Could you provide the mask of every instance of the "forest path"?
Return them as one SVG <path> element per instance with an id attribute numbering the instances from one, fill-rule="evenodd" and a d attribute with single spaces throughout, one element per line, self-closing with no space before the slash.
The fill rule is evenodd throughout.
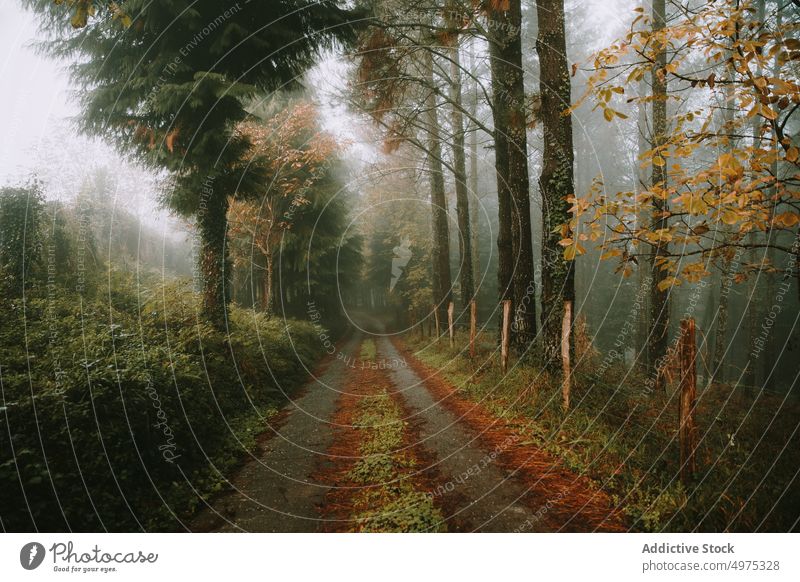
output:
<path id="1" fill-rule="evenodd" d="M 287 404 L 270 429 L 263 434 L 260 450 L 252 455 L 229 481 L 233 489 L 212 502 L 211 506 L 199 513 L 189 526 L 192 531 L 311 532 L 318 530 L 319 514 L 317 508 L 322 502 L 329 486 L 315 480 L 312 476 L 331 445 L 333 432 L 330 422 L 341 389 L 346 383 L 351 370 L 345 361 L 336 356 L 341 353 L 354 353 L 360 342 L 360 334 L 356 334 L 322 364 L 323 370 L 319 377 L 312 378 L 303 389 L 300 396 Z"/>
<path id="2" fill-rule="evenodd" d="M 432 492 L 436 504 L 442 507 L 448 531 L 476 531 L 491 532 L 542 531 L 535 510 L 523 502 L 526 492 L 525 484 L 511 477 L 495 462 L 502 449 L 514 442 L 500 443 L 496 447 L 483 448 L 476 435 L 471 434 L 468 428 L 462 424 L 457 416 L 441 405 L 389 339 L 382 337 L 377 341 L 378 353 L 384 361 L 404 363 L 388 370 L 392 382 L 405 403 L 408 416 L 405 420 L 415 425 L 418 443 L 430 453 L 426 458 L 435 460 L 430 466 L 422 467 L 424 471 L 435 471 L 440 476 L 436 487 Z"/>
<path id="3" fill-rule="evenodd" d="M 526 427 L 531 420 L 497 415 L 480 402 L 470 399 L 462 390 L 448 382 L 438 370 L 428 367 L 407 350 L 402 341 L 387 342 L 383 344 L 388 354 L 396 354 L 408 363 L 408 368 L 396 371 L 398 382 L 406 387 L 406 396 L 419 411 L 419 416 L 427 425 L 427 445 L 436 448 L 441 458 L 447 462 L 447 445 L 453 447 L 454 471 L 461 470 L 462 485 L 469 489 L 471 498 L 477 503 L 485 498 L 489 512 L 503 512 L 480 526 L 481 531 L 493 531 L 500 526 L 500 531 L 537 532 L 619 532 L 627 530 L 622 509 L 615 507 L 610 497 L 587 477 L 568 469 L 561 460 L 550 454 L 533 441 Z M 470 465 L 464 462 L 475 458 L 471 451 L 475 447 L 485 452 L 479 463 Z M 463 480 L 465 469 L 469 478 Z M 532 512 L 533 516 L 519 519 Z"/>
<path id="4" fill-rule="evenodd" d="M 431 499 L 449 531 L 511 532 L 621 530 L 604 496 L 592 491 L 587 481 L 563 469 L 539 449 L 521 441 L 520 435 L 500 429 L 493 421 L 452 407 L 455 389 L 448 388 L 380 333 L 365 341 L 366 333 L 358 331 L 325 362 L 321 375 L 308 383 L 301 396 L 287 405 L 270 430 L 263 434 L 259 450 L 229 479 L 233 490 L 218 497 L 189 524 L 190 530 L 199 531 L 300 532 L 357 530 L 364 526 L 363 516 L 378 507 L 374 501 L 400 483 Z M 354 482 L 354 468 L 363 457 L 366 434 L 379 434 L 383 428 L 365 429 L 354 421 L 383 394 L 395 404 L 403 438 L 390 453 L 401 469 L 391 480 L 371 475 Z M 368 364 L 358 357 L 367 342 L 372 353 Z"/>

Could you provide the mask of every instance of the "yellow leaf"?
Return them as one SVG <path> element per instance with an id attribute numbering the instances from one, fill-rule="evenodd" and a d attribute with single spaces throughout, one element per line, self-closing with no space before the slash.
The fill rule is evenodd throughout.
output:
<path id="1" fill-rule="evenodd" d="M 797 224 L 800 220 L 800 216 L 793 212 L 785 212 L 775 216 L 774 222 L 782 225 L 788 228 L 792 227 Z"/>
<path id="2" fill-rule="evenodd" d="M 764 117 L 769 120 L 774 120 L 778 118 L 778 113 L 769 107 L 761 104 L 760 114 Z"/>
<path id="3" fill-rule="evenodd" d="M 570 261 L 574 260 L 576 256 L 577 249 L 575 245 L 571 245 L 566 247 L 563 254 L 565 260 Z"/>
<path id="4" fill-rule="evenodd" d="M 604 116 L 605 120 L 609 122 L 613 120 L 614 116 L 614 111 L 608 108 L 604 108 Z"/>
<path id="5" fill-rule="evenodd" d="M 796 162 L 800 154 L 800 150 L 796 147 L 792 146 L 787 150 L 785 158 L 789 162 Z"/>
<path id="6" fill-rule="evenodd" d="M 674 286 L 677 286 L 681 284 L 681 280 L 674 277 L 667 277 L 658 283 L 658 290 L 663 291 Z"/>
<path id="7" fill-rule="evenodd" d="M 739 220 L 739 214 L 733 211 L 728 209 L 724 209 L 720 217 L 723 223 L 728 225 L 732 225 L 736 224 Z"/>
<path id="8" fill-rule="evenodd" d="M 688 199 L 686 202 L 686 208 L 690 214 L 695 215 L 705 214 L 708 210 L 708 206 L 706 204 L 703 200 L 701 195 L 688 195 Z"/>
<path id="9" fill-rule="evenodd" d="M 619 256 L 623 253 L 621 249 L 611 249 L 601 254 L 600 260 L 605 260 L 614 257 Z"/>
<path id="10" fill-rule="evenodd" d="M 665 161 L 663 157 L 657 155 L 653 157 L 652 161 L 653 165 L 660 167 L 662 167 L 665 165 Z"/>

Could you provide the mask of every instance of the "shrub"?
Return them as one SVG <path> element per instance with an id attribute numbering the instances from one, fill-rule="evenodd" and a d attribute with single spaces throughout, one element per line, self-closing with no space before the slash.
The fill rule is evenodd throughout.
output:
<path id="1" fill-rule="evenodd" d="M 21 300 L 7 301 L 0 308 L 0 371 L 2 382 L 0 415 L 0 517 L 4 529 L 13 531 L 182 530 L 181 521 L 200 501 L 195 491 L 205 496 L 221 488 L 223 472 L 235 462 L 240 452 L 254 445 L 254 436 L 284 397 L 307 377 L 306 368 L 322 354 L 321 345 L 311 324 L 275 320 L 232 306 L 227 334 L 218 331 L 200 319 L 198 298 L 184 281 L 137 289 L 125 275 L 111 274 L 109 291 L 87 299 L 61 288 Z"/>

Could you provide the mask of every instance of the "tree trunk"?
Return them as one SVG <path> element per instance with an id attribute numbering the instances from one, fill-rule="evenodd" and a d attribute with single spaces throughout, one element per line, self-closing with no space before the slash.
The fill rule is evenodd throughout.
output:
<path id="1" fill-rule="evenodd" d="M 652 247 L 650 294 L 650 323 L 651 327 L 648 344 L 648 362 L 656 376 L 655 381 L 656 389 L 663 389 L 664 379 L 658 364 L 659 358 L 664 357 L 667 350 L 670 308 L 669 299 L 669 289 L 659 289 L 659 283 L 664 277 L 658 264 L 660 258 L 664 257 L 668 251 L 666 242 L 657 242 Z M 652 114 L 653 148 L 659 148 L 664 144 L 667 130 L 667 87 L 665 67 L 667 56 L 663 48 L 656 56 L 656 66 L 652 74 L 653 96 Z M 656 195 L 653 199 L 653 207 L 656 214 L 653 218 L 653 229 L 668 229 L 668 220 L 662 215 L 667 209 L 666 197 L 662 198 Z M 653 30 L 657 31 L 665 28 L 665 0 L 653 0 Z M 667 187 L 666 165 L 659 166 L 654 164 L 652 172 L 652 189 L 657 192 Z"/>
<path id="2" fill-rule="evenodd" d="M 479 182 L 478 177 L 478 128 L 473 126 L 470 136 L 469 146 L 470 152 L 470 188 L 473 198 L 473 202 L 470 207 L 471 221 L 470 233 L 472 238 L 472 262 L 473 284 L 477 294 L 479 285 L 478 279 L 481 273 L 480 267 L 479 244 L 479 211 L 481 198 L 478 193 Z M 473 117 L 477 116 L 478 94 L 478 84 L 476 78 L 472 82 L 472 93 L 470 107 L 470 111 Z M 475 76 L 476 72 L 474 46 L 470 45 L 470 73 Z"/>
<path id="3" fill-rule="evenodd" d="M 450 16 L 448 26 L 452 32 L 452 44 L 449 48 L 450 66 L 450 87 L 451 115 L 453 163 L 456 195 L 456 210 L 459 233 L 459 245 L 461 298 L 463 306 L 468 306 L 474 295 L 474 278 L 472 268 L 472 243 L 466 170 L 464 124 L 462 109 L 462 85 L 458 27 L 455 5 L 451 2 L 447 12 Z"/>
<path id="4" fill-rule="evenodd" d="M 498 257 L 498 286 L 499 302 L 512 299 L 513 255 L 511 229 L 511 208 L 510 191 L 507 178 L 509 172 L 507 131 L 509 111 L 505 103 L 507 99 L 502 80 L 506 74 L 507 66 L 501 44 L 496 37 L 488 38 L 492 84 L 493 115 L 495 155 L 495 168 L 498 202 L 498 233 L 497 237 Z M 496 34 L 508 26 L 506 13 L 498 9 L 490 9 L 488 13 L 489 23 L 489 30 Z"/>
<path id="5" fill-rule="evenodd" d="M 508 156 L 509 170 L 509 184 L 512 202 L 512 242 L 515 264 L 513 275 L 516 342 L 518 346 L 525 346 L 534 340 L 537 330 L 533 251 L 527 147 L 527 120 L 523 76 L 521 30 L 522 24 L 520 0 L 509 0 L 509 24 L 505 58 L 509 64 L 506 82 L 509 96 Z"/>
<path id="6" fill-rule="evenodd" d="M 503 245 L 511 250 L 509 264 L 502 266 L 501 290 L 506 289 L 510 279 L 514 306 L 513 342 L 519 346 L 524 346 L 534 338 L 536 333 L 535 291 L 527 150 L 527 125 L 522 66 L 521 21 L 521 0 L 510 0 L 507 11 L 492 10 L 490 18 L 498 20 L 495 25 L 490 25 L 493 35 L 490 41 L 496 156 L 502 160 L 498 168 L 498 191 L 501 223 L 498 244 L 500 249 L 500 237 L 510 236 L 510 245 L 504 240 Z M 505 232 L 503 223 L 506 219 L 510 225 Z M 505 192 L 501 195 L 501 182 Z"/>
<path id="7" fill-rule="evenodd" d="M 648 335 L 650 331 L 649 318 L 649 298 L 650 284 L 648 280 L 652 274 L 645 261 L 640 259 L 637 265 L 637 292 L 643 307 L 637 312 L 636 366 L 641 371 L 646 371 Z M 636 191 L 640 193 L 648 191 L 651 177 L 647 171 L 638 161 L 650 149 L 651 145 L 647 138 L 649 125 L 647 103 L 639 101 L 638 106 L 638 156 L 634 161 L 637 171 L 638 182 Z M 647 212 L 638 207 L 637 220 L 640 226 L 646 226 L 648 219 Z M 647 81 L 642 79 L 639 84 L 640 95 L 646 95 L 648 90 Z M 648 9 L 643 4 L 643 10 Z"/>
<path id="8" fill-rule="evenodd" d="M 437 110 L 437 101 L 435 93 L 432 89 L 428 95 L 426 105 L 428 144 L 429 155 L 428 159 L 431 193 L 433 232 L 433 291 L 435 307 L 442 321 L 446 320 L 447 306 L 451 300 L 451 277 L 449 257 L 449 228 L 447 214 L 447 205 L 441 157 L 441 143 Z M 426 77 L 430 87 L 434 87 L 433 70 L 433 57 L 431 52 L 426 50 L 423 56 Z"/>
<path id="9" fill-rule="evenodd" d="M 728 343 L 729 295 L 735 273 L 731 273 L 732 263 L 730 258 L 723 257 L 721 264 L 721 272 L 719 288 L 719 298 L 717 304 L 717 322 L 714 337 L 714 353 L 711 367 L 712 381 L 723 383 L 727 380 L 726 355 Z M 733 85 L 729 83 L 724 87 L 724 101 L 721 105 L 721 113 L 719 122 L 721 137 L 730 133 L 736 107 L 735 93 Z M 725 148 L 726 153 L 730 153 L 735 146 L 736 140 L 733 136 L 729 136 Z M 726 51 L 728 58 L 732 55 L 732 48 Z M 729 66 L 728 71 L 731 76 L 736 75 Z M 740 262 L 736 260 L 737 270 Z"/>
<path id="10" fill-rule="evenodd" d="M 777 329 L 774 329 L 767 339 L 767 353 L 775 359 L 765 358 L 764 367 L 764 388 L 768 390 L 775 390 L 778 377 L 778 367 L 780 356 L 780 351 L 776 349 L 778 346 Z M 766 295 L 769 301 L 776 297 L 776 288 L 777 274 L 766 273 Z M 777 250 L 769 246 L 766 250 L 766 255 L 771 265 L 775 266 L 777 262 Z M 780 78 L 781 64 L 777 53 L 773 61 L 772 77 Z M 776 12 L 776 30 L 781 30 L 783 25 L 782 9 L 779 2 Z M 779 169 L 777 156 L 771 165 L 771 174 L 777 178 Z M 775 197 L 776 189 L 774 183 L 767 189 L 767 197 Z M 777 150 L 781 147 L 773 130 L 772 135 L 773 142 L 771 146 Z M 775 244 L 777 234 L 773 233 L 769 235 Z"/>
<path id="11" fill-rule="evenodd" d="M 559 244 L 562 234 L 553 230 L 570 220 L 568 197 L 574 193 L 574 181 L 573 166 L 574 160 L 571 116 L 562 114 L 571 104 L 570 76 L 566 53 L 563 0 L 538 0 L 537 7 L 539 31 L 536 45 L 540 61 L 541 114 L 544 140 L 543 163 L 539 183 L 543 204 L 543 287 L 542 291 L 543 319 L 543 343 L 545 362 L 556 369 L 560 360 L 560 341 L 564 302 L 575 300 L 574 262 L 564 260 L 563 249 Z"/>
<path id="12" fill-rule="evenodd" d="M 727 349 L 727 337 L 729 309 L 729 297 L 732 273 L 728 273 L 731 267 L 730 261 L 724 260 L 722 267 L 722 272 L 720 284 L 720 292 L 717 311 L 717 323 L 714 341 L 714 355 L 711 369 L 714 381 L 719 382 L 726 382 L 725 354 Z"/>
<path id="13" fill-rule="evenodd" d="M 228 201 L 226 194 L 213 190 L 208 197 L 204 197 L 205 205 L 200 208 L 197 215 L 197 221 L 200 240 L 200 250 L 199 265 L 203 278 L 202 306 L 205 317 L 216 327 L 224 328 L 226 319 L 225 310 L 229 300 L 230 288 L 228 281 L 231 272 L 231 268 L 226 241 Z"/>
<path id="14" fill-rule="evenodd" d="M 265 270 L 263 284 L 262 308 L 265 313 L 270 314 L 272 310 L 272 299 L 273 277 L 273 257 L 269 254 L 265 255 Z"/>

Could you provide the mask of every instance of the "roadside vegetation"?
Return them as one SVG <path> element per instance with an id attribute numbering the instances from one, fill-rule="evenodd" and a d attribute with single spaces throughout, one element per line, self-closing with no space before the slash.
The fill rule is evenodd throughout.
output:
<path id="1" fill-rule="evenodd" d="M 728 385 L 714 384 L 698 394 L 697 421 L 700 433 L 698 474 L 688 488 L 680 484 L 677 433 L 677 396 L 672 387 L 665 392 L 645 392 L 646 377 L 628 371 L 619 363 L 604 367 L 597 356 L 587 352 L 575 374 L 572 410 L 563 412 L 560 387 L 550 374 L 531 361 L 512 361 L 508 375 L 502 375 L 495 346 L 484 342 L 473 360 L 462 347 L 450 348 L 445 338 L 435 344 L 412 333 L 403 341 L 418 359 L 456 387 L 461 396 L 480 403 L 521 434 L 522 440 L 540 446 L 562 460 L 567 467 L 592 478 L 624 510 L 633 531 L 789 531 L 796 526 L 800 485 L 794 477 L 800 464 L 800 440 L 795 427 L 800 408 L 796 399 L 764 392 L 754 398 L 736 392 Z"/>
<path id="2" fill-rule="evenodd" d="M 187 278 L 157 276 L 155 263 L 139 262 L 124 251 L 125 230 L 120 238 L 103 239 L 93 234 L 95 228 L 102 229 L 102 215 L 97 208 L 90 228 L 83 228 L 75 207 L 43 203 L 35 187 L 23 190 L 7 189 L 0 192 L 0 215 L 4 235 L 0 249 L 0 288 L 0 422 L 0 522 L 5 531 L 98 531 L 181 530 L 181 522 L 205 497 L 223 488 L 225 476 L 245 451 L 252 448 L 267 419 L 278 410 L 322 354 L 318 333 L 310 323 L 277 318 L 233 305 L 228 310 L 227 329 L 220 330 L 201 317 L 200 297 Z M 142 246 L 155 235 L 139 224 Z M 114 264 L 103 262 L 101 249 L 110 249 Z M 138 274 L 121 266 L 127 260 L 138 266 Z M 125 224 L 126 215 L 117 215 L 115 224 Z M 24 268 L 16 262 L 25 256 Z"/>

